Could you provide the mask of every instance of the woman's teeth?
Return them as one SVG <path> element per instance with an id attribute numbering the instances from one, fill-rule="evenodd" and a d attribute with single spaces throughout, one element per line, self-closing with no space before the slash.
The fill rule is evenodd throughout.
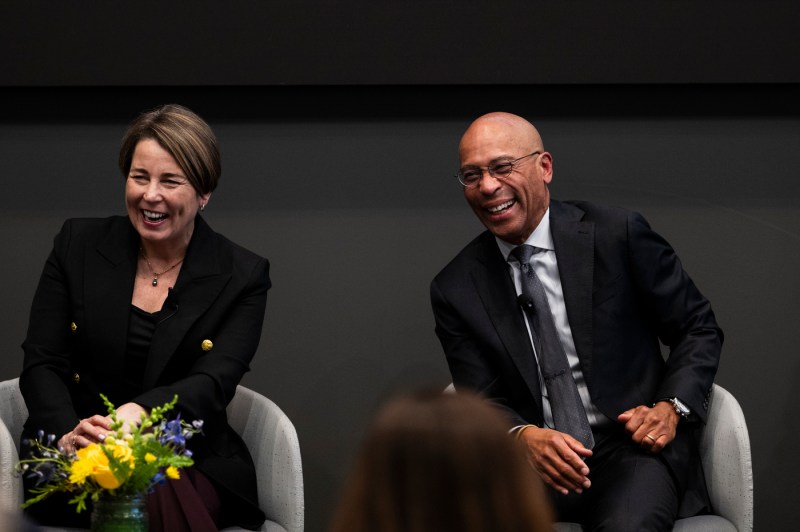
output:
<path id="1" fill-rule="evenodd" d="M 150 211 L 142 210 L 143 214 L 145 218 L 149 221 L 155 222 L 164 219 L 167 215 L 164 213 L 159 213 Z"/>

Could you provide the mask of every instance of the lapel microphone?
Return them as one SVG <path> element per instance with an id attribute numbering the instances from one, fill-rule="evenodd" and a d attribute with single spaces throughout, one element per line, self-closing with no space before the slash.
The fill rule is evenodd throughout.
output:
<path id="1" fill-rule="evenodd" d="M 521 306 L 523 310 L 532 314 L 535 314 L 534 302 L 531 296 L 523 294 L 520 294 L 517 298 L 517 303 Z"/>
<path id="2" fill-rule="evenodd" d="M 179 311 L 178 297 L 176 292 L 171 286 L 168 290 L 168 295 L 165 301 L 164 306 L 165 310 L 169 309 L 169 313 L 164 316 L 158 323 L 160 324 L 173 316 Z"/>

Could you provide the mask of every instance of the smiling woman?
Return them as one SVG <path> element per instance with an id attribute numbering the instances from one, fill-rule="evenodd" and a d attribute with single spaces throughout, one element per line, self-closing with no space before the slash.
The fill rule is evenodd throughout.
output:
<path id="1" fill-rule="evenodd" d="M 129 218 L 141 238 L 140 254 L 133 299 L 134 305 L 150 312 L 158 310 L 177 277 L 194 230 L 194 219 L 204 209 L 217 185 L 221 172 L 220 156 L 215 136 L 209 126 L 194 113 L 181 106 L 169 105 L 143 115 L 130 126 L 123 139 L 118 165 L 126 181 L 126 205 Z"/>
<path id="2" fill-rule="evenodd" d="M 171 247 L 181 250 L 188 246 L 194 226 L 194 215 L 207 204 L 211 193 L 200 194 L 186 177 L 174 158 L 153 139 L 144 139 L 138 143 L 134 151 L 132 165 L 128 175 L 126 186 L 126 201 L 130 219 L 146 243 L 146 247 L 154 248 L 160 247 L 167 251 Z"/>
<path id="3" fill-rule="evenodd" d="M 189 109 L 176 105 L 166 105 L 137 117 L 124 134 L 118 162 L 124 179 L 127 216 L 66 220 L 48 259 L 32 305 L 20 385 L 29 413 L 22 438 L 29 438 L 41 430 L 56 437 L 60 447 L 70 454 L 102 441 L 111 428 L 111 418 L 106 415 L 99 394 L 105 394 L 117 407 L 116 418 L 136 425 L 147 412 L 177 395 L 180 399 L 175 408 L 184 419 L 204 419 L 205 433 L 188 444 L 196 465 L 147 497 L 151 531 L 214 530 L 233 525 L 256 529 L 266 518 L 258 506 L 253 462 L 244 444 L 228 424 L 225 411 L 259 344 L 270 280 L 268 261 L 214 232 L 200 216 L 219 180 L 221 165 L 216 139 L 209 125 Z M 28 508 L 33 519 L 48 526 L 88 526 L 88 519 L 69 510 L 66 499 L 54 497 Z"/>

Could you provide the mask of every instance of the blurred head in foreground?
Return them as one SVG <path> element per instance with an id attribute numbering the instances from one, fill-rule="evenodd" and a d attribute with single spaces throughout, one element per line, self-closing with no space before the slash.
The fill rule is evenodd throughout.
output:
<path id="1" fill-rule="evenodd" d="M 484 400 L 471 395 L 424 392 L 395 398 L 380 409 L 367 434 L 332 524 L 331 532 L 447 532 L 536 532 L 552 530 L 552 516 L 550 507 L 539 478 L 527 462 L 517 441 L 508 432 L 508 426 L 498 411 Z"/>

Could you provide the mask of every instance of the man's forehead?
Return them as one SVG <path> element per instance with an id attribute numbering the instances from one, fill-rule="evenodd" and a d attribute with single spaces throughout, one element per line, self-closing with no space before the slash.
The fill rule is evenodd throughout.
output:
<path id="1" fill-rule="evenodd" d="M 510 161 L 516 158 L 515 155 L 509 153 L 507 154 L 501 154 L 490 159 L 486 161 L 486 165 L 492 165 L 497 163 L 501 163 Z M 468 161 L 463 163 L 462 168 L 473 167 L 479 167 L 479 163 Z"/>

